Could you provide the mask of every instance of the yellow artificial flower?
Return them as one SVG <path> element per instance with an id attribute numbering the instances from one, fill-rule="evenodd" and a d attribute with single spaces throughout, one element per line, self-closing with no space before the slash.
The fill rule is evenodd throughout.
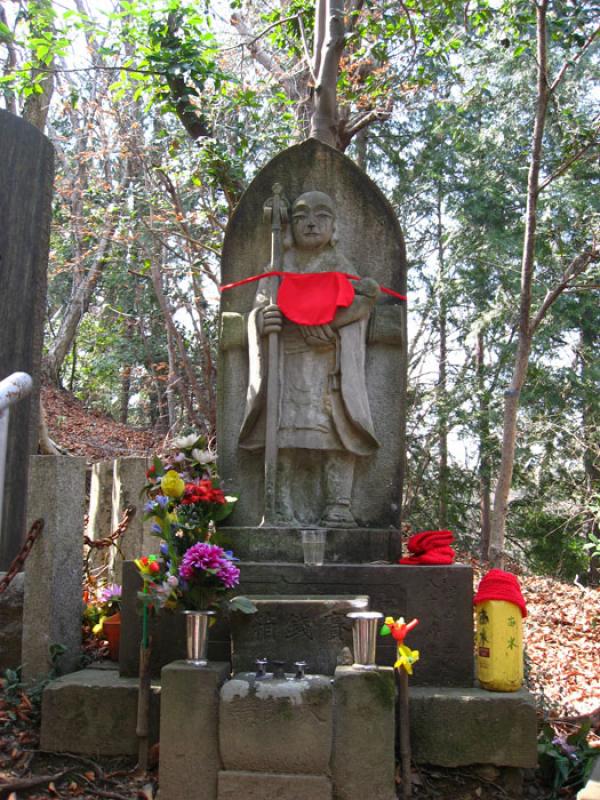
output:
<path id="1" fill-rule="evenodd" d="M 398 657 L 394 665 L 394 668 L 398 668 L 403 667 L 409 675 L 413 674 L 412 664 L 419 660 L 419 650 L 412 650 L 407 646 L 403 644 L 399 644 L 397 650 L 397 655 Z"/>
<path id="2" fill-rule="evenodd" d="M 167 497 L 178 498 L 183 495 L 185 488 L 185 484 L 176 470 L 169 470 L 161 477 L 161 487 L 162 491 Z"/>

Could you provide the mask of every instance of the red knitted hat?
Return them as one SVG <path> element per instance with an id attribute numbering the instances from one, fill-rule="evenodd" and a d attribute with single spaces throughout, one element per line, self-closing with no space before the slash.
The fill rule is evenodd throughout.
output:
<path id="1" fill-rule="evenodd" d="M 490 600 L 499 600 L 511 602 L 519 607 L 523 617 L 527 617 L 527 611 L 525 603 L 518 580 L 514 574 L 497 569 L 492 569 L 482 578 L 477 592 L 474 598 L 474 604 L 481 603 Z"/>

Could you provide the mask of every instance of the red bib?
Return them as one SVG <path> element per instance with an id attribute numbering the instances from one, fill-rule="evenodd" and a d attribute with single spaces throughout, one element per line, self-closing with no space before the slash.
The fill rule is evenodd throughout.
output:
<path id="1" fill-rule="evenodd" d="M 295 323 L 302 325 L 321 325 L 330 323 L 334 318 L 338 307 L 347 307 L 352 304 L 355 294 L 354 287 L 348 277 L 342 273 L 336 272 L 331 272 L 300 274 L 286 272 L 282 278 L 277 297 L 277 304 L 285 317 Z"/>

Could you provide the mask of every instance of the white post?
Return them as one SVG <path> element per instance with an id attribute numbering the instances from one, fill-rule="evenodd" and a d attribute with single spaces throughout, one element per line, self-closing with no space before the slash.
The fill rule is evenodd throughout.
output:
<path id="1" fill-rule="evenodd" d="M 28 395 L 32 389 L 32 379 L 27 373 L 16 372 L 0 382 L 0 527 L 2 519 L 5 476 L 6 457 L 8 436 L 9 407 Z"/>

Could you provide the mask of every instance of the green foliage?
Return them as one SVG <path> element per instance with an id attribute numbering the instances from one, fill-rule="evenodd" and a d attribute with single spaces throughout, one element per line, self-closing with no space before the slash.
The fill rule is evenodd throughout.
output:
<path id="1" fill-rule="evenodd" d="M 589 566 L 589 558 L 585 549 L 585 540 L 581 534 L 580 520 L 543 508 L 532 506 L 530 502 L 513 504 L 509 521 L 508 535 L 521 543 L 531 568 L 537 573 L 552 575 L 571 581 L 577 576 L 585 575 Z"/>
<path id="2" fill-rule="evenodd" d="M 552 798 L 558 798 L 567 792 L 574 793 L 583 786 L 589 777 L 595 760 L 598 756 L 598 751 L 589 745 L 588 738 L 591 728 L 591 720 L 587 719 L 576 731 L 568 735 L 558 734 L 550 724 L 545 724 L 538 738 L 538 753 L 540 770 L 545 781 L 552 789 Z"/>

